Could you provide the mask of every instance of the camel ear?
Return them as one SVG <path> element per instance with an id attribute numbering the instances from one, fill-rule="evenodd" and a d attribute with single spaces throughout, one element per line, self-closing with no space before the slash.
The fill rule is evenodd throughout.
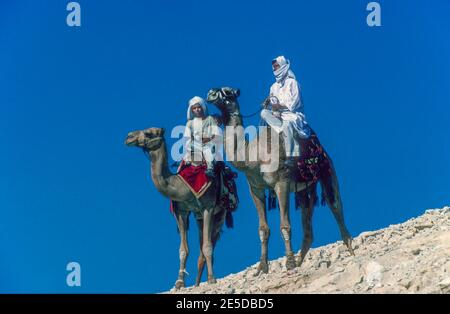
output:
<path id="1" fill-rule="evenodd" d="M 234 89 L 234 93 L 236 97 L 239 97 L 240 95 L 240 89 Z"/>

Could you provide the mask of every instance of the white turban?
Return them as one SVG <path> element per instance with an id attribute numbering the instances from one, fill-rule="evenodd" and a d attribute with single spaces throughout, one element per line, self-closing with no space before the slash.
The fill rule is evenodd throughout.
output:
<path id="1" fill-rule="evenodd" d="M 189 100 L 189 104 L 187 112 L 187 120 L 190 120 L 194 118 L 193 112 L 192 111 L 192 107 L 195 105 L 199 105 L 202 107 L 204 115 L 207 116 L 208 114 L 208 112 L 205 100 L 197 95 Z"/>
<path id="2" fill-rule="evenodd" d="M 284 80 L 288 77 L 295 79 L 296 79 L 295 75 L 294 74 L 290 68 L 290 61 L 283 56 L 278 56 L 277 58 L 272 61 L 274 61 L 280 66 L 277 70 L 273 71 L 277 82 L 281 84 L 283 84 Z"/>

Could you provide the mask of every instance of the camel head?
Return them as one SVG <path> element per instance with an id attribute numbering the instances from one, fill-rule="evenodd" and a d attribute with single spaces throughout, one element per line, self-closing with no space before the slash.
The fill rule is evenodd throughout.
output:
<path id="1" fill-rule="evenodd" d="M 228 115 L 232 113 L 235 113 L 239 111 L 239 105 L 237 99 L 240 94 L 240 90 L 229 87 L 223 87 L 221 88 L 214 88 L 209 91 L 207 95 L 207 102 L 214 104 L 222 113 L 226 113 Z"/>
<path id="2" fill-rule="evenodd" d="M 148 151 L 152 151 L 158 149 L 161 145 L 164 140 L 164 128 L 149 128 L 147 129 L 135 131 L 128 133 L 125 143 L 127 146 L 131 146 L 140 147 Z"/>

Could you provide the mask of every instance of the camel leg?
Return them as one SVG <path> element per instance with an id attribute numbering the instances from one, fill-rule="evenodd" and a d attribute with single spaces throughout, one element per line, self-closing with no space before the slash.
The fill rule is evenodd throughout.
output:
<path id="1" fill-rule="evenodd" d="M 289 216 L 289 200 L 290 186 L 290 182 L 286 180 L 277 183 L 274 189 L 278 199 L 280 210 L 280 228 L 283 239 L 285 243 L 286 257 L 286 266 L 287 270 L 295 269 L 296 265 L 295 259 L 291 244 L 291 228 Z"/>
<path id="2" fill-rule="evenodd" d="M 180 246 L 179 250 L 180 266 L 178 278 L 175 284 L 175 289 L 179 289 L 185 286 L 185 282 L 184 278 L 186 273 L 186 262 L 189 252 L 188 248 L 187 235 L 187 229 L 189 213 L 183 212 L 178 212 L 175 214 L 180 235 Z"/>
<path id="3" fill-rule="evenodd" d="M 261 253 L 260 262 L 257 270 L 253 276 L 257 276 L 261 273 L 268 273 L 268 241 L 270 234 L 270 230 L 267 221 L 266 211 L 265 196 L 264 189 L 257 189 L 250 186 L 250 190 L 252 198 L 257 210 L 259 219 L 259 235 L 261 243 Z"/>
<path id="4" fill-rule="evenodd" d="M 206 260 L 202 252 L 203 240 L 203 220 L 197 220 L 199 231 L 200 248 L 200 252 L 198 260 L 198 271 L 195 286 L 199 286 L 203 272 Z M 213 251 L 217 242 L 220 237 L 221 228 L 225 219 L 225 215 L 226 213 L 227 212 L 223 213 L 223 218 L 221 222 L 220 221 L 219 226 L 214 226 L 216 229 L 212 231 L 212 243 Z M 212 261 L 214 264 L 214 259 L 212 256 Z"/>
<path id="5" fill-rule="evenodd" d="M 297 266 L 301 266 L 312 244 L 313 240 L 312 215 L 313 217 L 314 206 L 316 199 L 317 195 L 316 194 L 316 189 L 317 185 L 315 184 L 312 186 L 308 187 L 308 189 L 301 192 L 303 194 L 302 197 L 304 200 L 301 205 L 302 215 L 303 237 L 300 259 L 297 263 Z"/>
<path id="6" fill-rule="evenodd" d="M 208 273 L 208 283 L 212 284 L 217 282 L 214 276 L 213 269 L 213 249 L 211 237 L 212 233 L 213 209 L 203 210 L 203 240 L 202 251 L 206 261 Z"/>
<path id="7" fill-rule="evenodd" d="M 204 256 L 202 251 L 203 243 L 203 220 L 197 220 L 197 222 L 199 233 L 200 251 L 197 264 L 198 268 L 198 269 L 195 286 L 199 286 L 203 272 L 206 260 Z"/>
<path id="8" fill-rule="evenodd" d="M 334 202 L 327 194 L 328 193 L 324 193 L 325 199 L 328 205 L 331 209 L 334 216 L 338 224 L 339 229 L 344 243 L 347 247 L 351 255 L 355 255 L 352 246 L 352 238 L 346 226 L 344 221 L 343 206 L 340 195 L 338 182 L 335 170 L 333 168 L 333 172 L 330 178 L 327 179 L 331 181 L 333 193 Z M 323 190 L 325 185 L 324 182 L 321 182 L 322 188 Z"/>

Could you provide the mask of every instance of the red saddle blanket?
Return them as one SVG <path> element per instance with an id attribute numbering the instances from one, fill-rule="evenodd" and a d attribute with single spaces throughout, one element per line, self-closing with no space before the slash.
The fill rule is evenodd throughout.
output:
<path id="1" fill-rule="evenodd" d="M 206 163 L 198 166 L 191 165 L 186 165 L 183 159 L 178 169 L 178 175 L 181 179 L 189 188 L 196 197 L 199 198 L 203 195 L 212 184 L 211 180 L 207 177 L 205 173 L 207 168 Z"/>

